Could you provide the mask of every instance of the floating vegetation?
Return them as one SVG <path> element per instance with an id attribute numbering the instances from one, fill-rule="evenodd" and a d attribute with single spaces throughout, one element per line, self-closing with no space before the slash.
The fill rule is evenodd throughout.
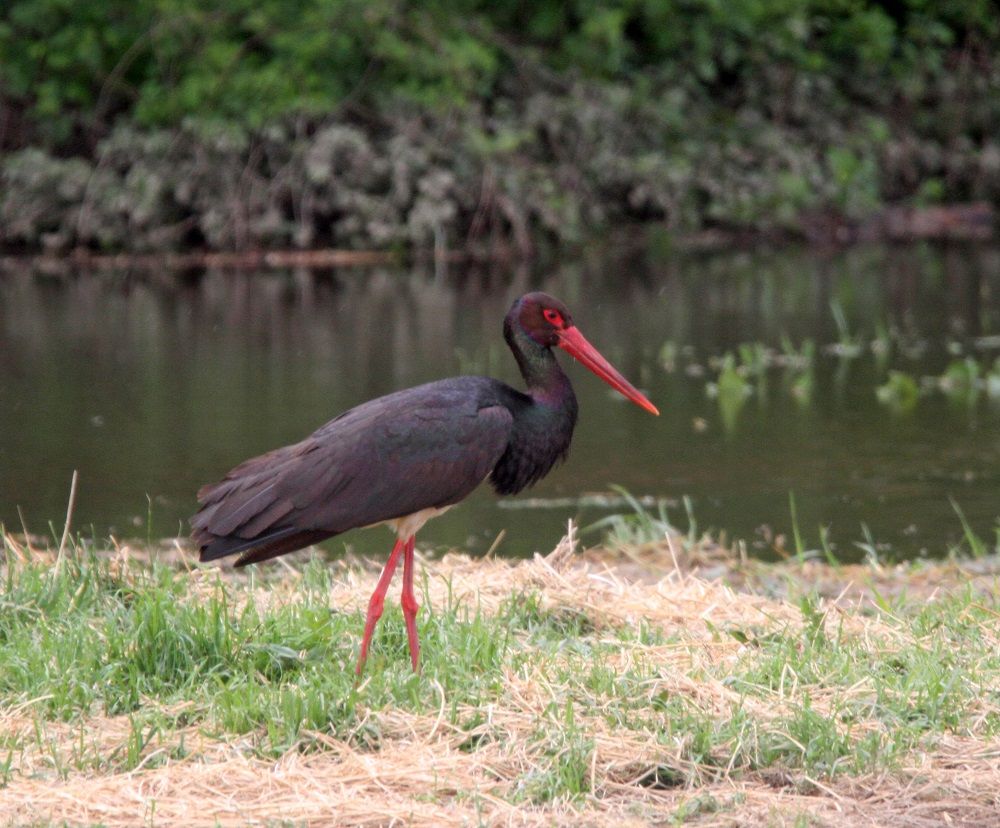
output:
<path id="1" fill-rule="evenodd" d="M 861 337 L 851 333 L 842 305 L 839 301 L 835 300 L 831 302 L 831 310 L 838 332 L 838 342 L 827 345 L 826 352 L 843 359 L 853 359 L 859 356 L 862 351 Z"/>
<path id="2" fill-rule="evenodd" d="M 862 369 L 851 368 L 867 353 L 874 367 L 873 392 L 878 402 L 900 414 L 913 411 L 921 400 L 938 394 L 971 407 L 983 396 L 1000 401 L 1000 355 L 990 359 L 977 358 L 971 353 L 1000 349 L 1000 335 L 986 335 L 963 341 L 955 339 L 934 343 L 911 330 L 902 331 L 884 320 L 875 321 L 873 338 L 868 339 L 851 330 L 840 302 L 833 300 L 831 307 L 839 339 L 819 346 L 811 337 L 795 342 L 787 334 L 782 335 L 779 349 L 760 341 L 742 342 L 720 355 L 701 355 L 691 346 L 667 340 L 661 347 L 657 358 L 664 371 L 703 381 L 707 397 L 717 401 L 724 429 L 729 433 L 735 429 L 748 398 L 755 395 L 763 406 L 768 402 L 770 371 L 781 369 L 780 395 L 805 408 L 813 404 L 817 385 L 818 353 L 835 360 L 833 383 L 841 394 Z M 901 360 L 909 362 L 924 358 L 931 349 L 951 357 L 940 374 L 921 375 L 898 366 Z M 695 431 L 705 431 L 706 423 Z"/>
<path id="3" fill-rule="evenodd" d="M 809 405 L 812 401 L 814 386 L 814 375 L 812 371 L 805 371 L 794 376 L 790 383 L 789 388 L 792 398 L 799 404 L 804 406 Z"/>
<path id="4" fill-rule="evenodd" d="M 785 335 L 782 339 L 782 353 L 777 358 L 785 370 L 785 384 L 792 398 L 801 405 L 811 404 L 814 387 L 815 343 L 812 339 L 806 339 L 796 347 Z"/>
<path id="5" fill-rule="evenodd" d="M 810 338 L 806 338 L 797 346 L 786 336 L 782 336 L 782 353 L 774 357 L 774 364 L 796 371 L 804 371 L 809 369 L 814 365 L 815 357 L 815 342 Z"/>
<path id="6" fill-rule="evenodd" d="M 879 402 L 898 412 L 904 412 L 912 410 L 916 405 L 919 394 L 919 386 L 916 380 L 905 372 L 894 370 L 890 372 L 886 383 L 876 388 L 876 396 Z"/>
<path id="7" fill-rule="evenodd" d="M 992 368 L 985 378 L 985 389 L 988 396 L 992 399 L 1000 399 L 1000 357 L 997 357 L 993 364 Z"/>
<path id="8" fill-rule="evenodd" d="M 663 342 L 658 354 L 658 362 L 663 369 L 669 373 L 675 372 L 678 359 L 679 351 L 678 344 L 672 341 Z"/>
<path id="9" fill-rule="evenodd" d="M 878 370 L 882 372 L 885 370 L 892 355 L 893 347 L 893 333 L 884 321 L 878 320 L 875 326 L 875 337 L 870 344 L 870 350 L 875 357 Z"/>
<path id="10" fill-rule="evenodd" d="M 717 399 L 724 426 L 728 434 L 734 430 L 740 413 L 748 398 L 752 393 L 752 388 L 745 376 L 746 370 L 742 371 L 737 367 L 735 359 L 731 353 L 727 353 L 722 360 L 718 380 L 706 386 L 706 394 Z"/>
<path id="11" fill-rule="evenodd" d="M 743 375 L 749 374 L 758 380 L 762 378 L 766 370 L 774 361 L 774 352 L 761 342 L 741 343 L 737 348 Z"/>
<path id="12" fill-rule="evenodd" d="M 1000 356 L 989 366 L 982 364 L 970 356 L 952 361 L 941 375 L 931 379 L 931 384 L 936 387 L 952 400 L 959 401 L 969 405 L 975 404 L 981 393 L 985 392 L 990 399 L 1000 399 Z"/>
<path id="13" fill-rule="evenodd" d="M 943 373 L 938 379 L 938 386 L 950 399 L 963 402 L 970 405 L 974 404 L 979 395 L 982 386 L 980 380 L 982 371 L 978 362 L 969 356 L 951 362 Z"/>

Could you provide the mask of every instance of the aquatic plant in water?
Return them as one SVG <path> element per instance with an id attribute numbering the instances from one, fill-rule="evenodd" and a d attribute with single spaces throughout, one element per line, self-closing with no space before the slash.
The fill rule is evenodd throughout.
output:
<path id="1" fill-rule="evenodd" d="M 876 388 L 875 393 L 879 402 L 898 412 L 904 412 L 912 410 L 916 405 L 919 395 L 919 387 L 917 381 L 910 375 L 902 371 L 892 370 L 889 374 L 886 383 Z"/>

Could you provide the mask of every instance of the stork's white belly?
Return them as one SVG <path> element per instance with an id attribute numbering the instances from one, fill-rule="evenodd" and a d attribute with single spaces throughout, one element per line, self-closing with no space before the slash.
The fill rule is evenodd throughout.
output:
<path id="1" fill-rule="evenodd" d="M 427 508 L 402 517 L 383 521 L 382 524 L 388 526 L 396 533 L 397 537 L 404 540 L 412 536 L 429 520 L 442 514 L 451 508 L 451 504 L 440 508 L 434 507 Z"/>

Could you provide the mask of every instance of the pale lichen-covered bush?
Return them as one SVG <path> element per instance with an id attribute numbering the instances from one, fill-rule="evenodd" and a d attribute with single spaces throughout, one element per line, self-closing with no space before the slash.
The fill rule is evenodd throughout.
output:
<path id="1" fill-rule="evenodd" d="M 74 242 L 74 232 L 80 207 L 93 171 L 86 161 L 79 159 L 56 159 L 39 149 L 28 148 L 3 160 L 0 193 L 0 233 L 2 241 L 46 248 L 62 248 Z"/>
<path id="2" fill-rule="evenodd" d="M 728 111 L 680 86 L 642 92 L 624 85 L 575 81 L 557 90 L 539 89 L 521 99 L 504 98 L 487 112 L 477 105 L 441 118 L 403 109 L 378 125 L 348 118 L 300 119 L 251 132 L 234 127 L 191 122 L 170 131 L 119 126 L 100 142 L 92 160 L 56 158 L 33 148 L 0 159 L 0 246 L 58 250 L 81 246 L 102 250 L 148 251 L 196 246 L 217 249 L 338 247 L 379 249 L 509 243 L 526 250 L 543 238 L 559 243 L 579 241 L 589 233 L 618 223 L 653 220 L 682 233 L 711 227 L 768 232 L 807 232 L 806 222 L 821 213 L 843 221 L 863 221 L 891 200 L 933 203 L 945 196 L 1000 201 L 1000 144 L 992 134 L 978 142 L 892 120 L 866 110 L 849 118 L 835 89 L 822 78 L 763 73 L 758 88 Z"/>

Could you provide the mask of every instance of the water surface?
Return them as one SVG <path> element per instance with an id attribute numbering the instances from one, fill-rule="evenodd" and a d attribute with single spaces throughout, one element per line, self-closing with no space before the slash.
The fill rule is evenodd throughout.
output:
<path id="1" fill-rule="evenodd" d="M 910 409 L 897 409 L 878 403 L 874 391 L 894 368 L 916 377 L 938 377 L 953 360 L 970 356 L 987 372 L 1000 346 L 1000 251 L 990 248 L 866 247 L 828 253 L 808 249 L 714 254 L 606 252 L 556 267 L 451 268 L 442 274 L 419 268 L 318 271 L 140 273 L 0 272 L 0 521 L 16 531 L 23 518 L 34 533 L 61 526 L 73 469 L 82 476 L 74 523 L 96 537 L 159 537 L 185 533 L 197 489 L 250 455 L 299 439 L 345 408 L 392 390 L 457 373 L 485 373 L 518 385 L 517 371 L 501 337 L 501 320 L 513 298 L 529 289 L 545 289 L 569 303 L 583 332 L 661 408 L 658 419 L 625 402 L 578 365 L 569 366 L 582 411 L 570 459 L 525 495 L 553 508 L 502 509 L 487 487 L 421 531 L 422 545 L 485 551 L 505 529 L 498 554 L 522 555 L 552 547 L 570 516 L 588 525 L 608 511 L 565 502 L 619 484 L 633 493 L 678 502 L 688 495 L 699 529 L 723 530 L 760 554 L 772 554 L 776 535 L 790 536 L 789 492 L 795 496 L 800 527 L 808 546 L 816 546 L 823 525 L 845 559 L 861 554 L 855 542 L 871 538 L 891 556 L 940 555 L 962 539 L 953 499 L 982 537 L 992 540 L 1000 511 L 1000 405 L 986 393 L 949 395 L 929 386 Z M 806 338 L 816 342 L 815 366 L 805 386 L 791 369 L 768 368 L 739 409 L 711 395 L 721 355 L 749 342 L 799 347 Z M 375 529 L 331 540 L 328 549 L 383 553 L 393 542 L 388 530 Z M 850 360 L 823 350 L 844 337 L 830 308 L 837 308 L 862 352 Z M 880 359 L 870 348 L 879 333 L 889 332 L 889 353 Z M 669 511 L 679 528 L 689 524 L 680 504 Z"/>

